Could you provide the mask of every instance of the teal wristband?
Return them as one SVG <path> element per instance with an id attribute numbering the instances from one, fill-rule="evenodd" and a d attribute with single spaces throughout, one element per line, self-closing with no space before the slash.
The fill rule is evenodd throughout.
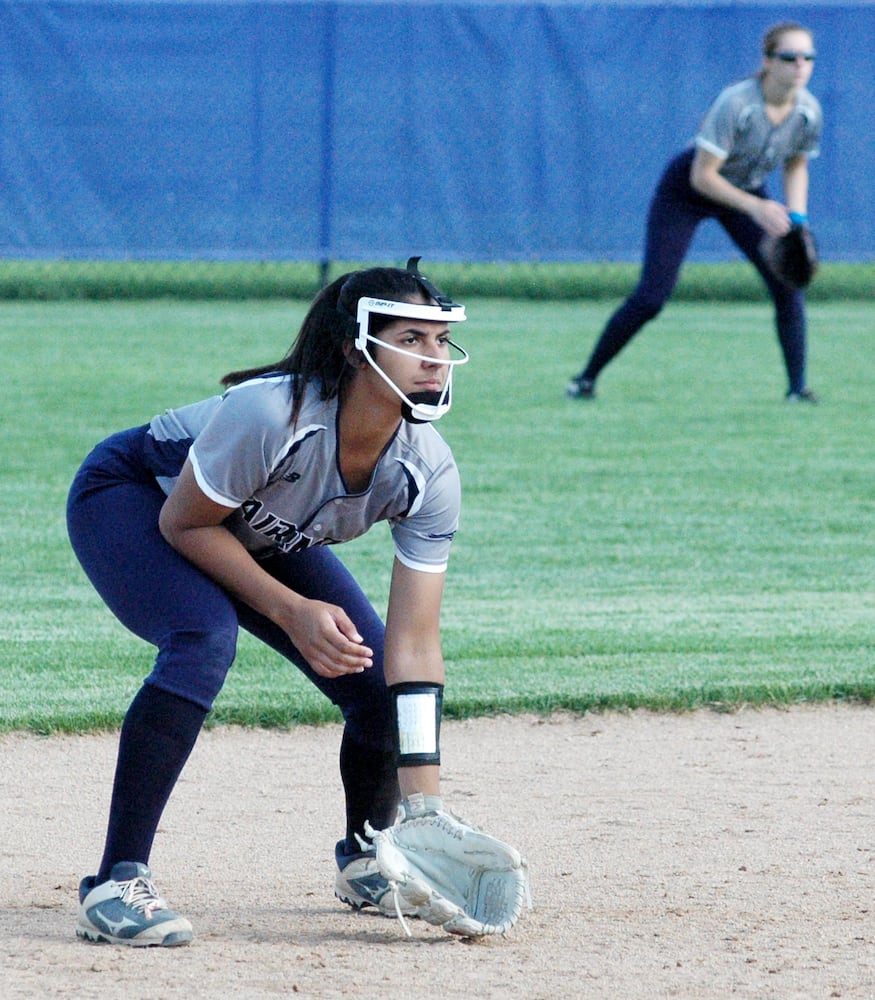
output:
<path id="1" fill-rule="evenodd" d="M 808 221 L 808 215 L 795 212 L 789 212 L 789 218 L 792 224 L 797 225 L 805 225 Z"/>

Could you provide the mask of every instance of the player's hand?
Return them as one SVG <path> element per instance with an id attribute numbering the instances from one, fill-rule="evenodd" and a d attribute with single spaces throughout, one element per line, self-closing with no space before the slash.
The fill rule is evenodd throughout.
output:
<path id="1" fill-rule="evenodd" d="M 751 217 L 765 232 L 768 236 L 780 237 L 789 232 L 791 225 L 789 214 L 785 206 L 778 202 L 767 199 L 757 199 L 757 203 L 751 213 Z"/>
<path id="2" fill-rule="evenodd" d="M 315 672 L 321 676 L 332 678 L 348 674 L 359 673 L 373 665 L 373 650 L 364 645 L 362 637 L 344 610 L 340 607 L 317 600 L 302 599 L 285 621 L 280 623 Z"/>

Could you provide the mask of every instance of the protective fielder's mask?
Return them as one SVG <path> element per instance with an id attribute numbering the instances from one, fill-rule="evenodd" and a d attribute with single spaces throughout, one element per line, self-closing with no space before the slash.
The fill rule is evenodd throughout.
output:
<path id="1" fill-rule="evenodd" d="M 370 318 L 373 313 L 402 319 L 407 318 L 443 323 L 461 322 L 466 319 L 464 307 L 454 302 L 438 290 L 418 270 L 419 257 L 411 257 L 406 268 L 416 279 L 426 296 L 435 301 L 435 306 L 374 298 L 362 298 L 358 301 L 355 346 L 370 365 L 402 401 L 402 416 L 410 423 L 432 422 L 443 416 L 451 405 L 453 367 L 469 362 L 469 354 L 451 339 L 448 344 L 456 356 L 449 358 L 429 358 L 397 346 L 388 344 L 370 333 Z M 405 394 L 382 369 L 371 351 L 371 344 L 379 346 L 381 350 L 387 350 L 406 355 L 418 361 L 429 361 L 449 368 L 444 386 L 440 391 Z"/>

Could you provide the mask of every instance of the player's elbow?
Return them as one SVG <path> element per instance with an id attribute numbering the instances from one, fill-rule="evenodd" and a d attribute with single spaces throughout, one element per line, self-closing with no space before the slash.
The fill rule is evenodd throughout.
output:
<path id="1" fill-rule="evenodd" d="M 709 196 L 710 188 L 709 177 L 699 162 L 695 159 L 690 169 L 689 181 L 690 185 L 694 192 L 705 197 Z"/>
<path id="2" fill-rule="evenodd" d="M 158 526 L 162 537 L 174 548 L 178 550 L 180 547 L 180 539 L 184 529 L 175 516 L 169 503 L 166 500 L 159 513 Z"/>

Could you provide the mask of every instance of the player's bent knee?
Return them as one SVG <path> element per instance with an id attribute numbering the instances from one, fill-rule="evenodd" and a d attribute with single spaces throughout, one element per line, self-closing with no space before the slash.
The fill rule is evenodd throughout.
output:
<path id="1" fill-rule="evenodd" d="M 629 303 L 630 311 L 634 311 L 636 321 L 642 325 L 654 319 L 662 310 L 665 304 L 666 300 L 662 298 L 641 297 L 633 296 Z"/>
<path id="2" fill-rule="evenodd" d="M 183 630 L 172 632 L 162 641 L 150 680 L 159 687 L 176 692 L 208 710 L 221 689 L 236 655 L 237 630 L 223 629 L 208 630 Z"/>

